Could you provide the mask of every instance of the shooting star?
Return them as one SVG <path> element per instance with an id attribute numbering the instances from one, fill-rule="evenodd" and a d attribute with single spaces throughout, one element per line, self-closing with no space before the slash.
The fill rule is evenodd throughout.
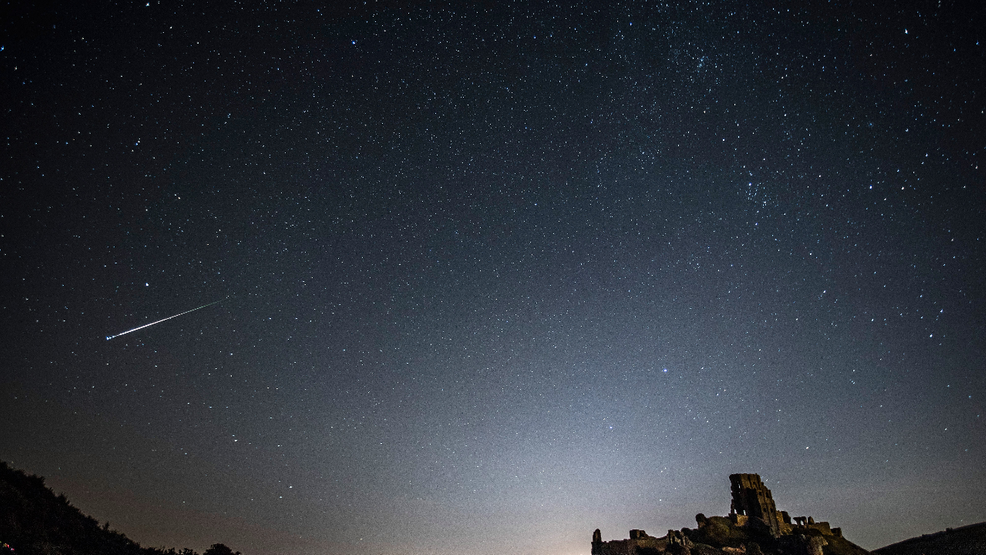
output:
<path id="1" fill-rule="evenodd" d="M 144 325 L 113 335 L 106 336 L 107 341 L 154 325 L 158 324 L 171 319 L 179 317 L 184 315 L 207 307 L 218 303 L 226 299 L 222 299 L 200 306 L 196 308 L 179 313 Z"/>

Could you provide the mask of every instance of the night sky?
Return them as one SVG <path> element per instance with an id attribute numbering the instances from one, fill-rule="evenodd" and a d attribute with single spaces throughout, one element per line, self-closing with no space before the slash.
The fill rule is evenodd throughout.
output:
<path id="1" fill-rule="evenodd" d="M 846 538 L 870 549 L 924 533 L 986 520 L 986 44 L 981 40 L 986 8 L 962 9 L 953 2 L 904 3 L 893 11 L 818 2 L 617 3 L 597 4 L 392 2 L 328 9 L 294 2 L 7 3 L 0 14 L 0 459 L 36 475 L 82 510 L 146 546 L 205 548 L 219 541 L 247 554 L 585 554 L 595 527 L 609 541 L 640 527 L 653 535 L 695 524 L 694 516 L 729 513 L 729 473 L 759 472 L 782 510 L 842 526 Z M 221 302 L 113 339 L 107 337 L 217 301 Z"/>

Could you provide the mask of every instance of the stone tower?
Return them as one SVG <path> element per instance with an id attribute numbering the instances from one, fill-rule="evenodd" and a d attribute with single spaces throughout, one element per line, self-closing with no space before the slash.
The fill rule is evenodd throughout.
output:
<path id="1" fill-rule="evenodd" d="M 598 529 L 596 529 L 593 534 L 591 551 L 592 555 L 602 555 L 603 549 L 603 543 L 601 537 L 601 531 Z"/>
<path id="2" fill-rule="evenodd" d="M 731 502 L 731 515 L 745 515 L 751 518 L 758 518 L 768 527 L 774 536 L 778 535 L 780 526 L 778 513 L 770 491 L 763 483 L 758 474 L 734 474 L 730 476 L 732 501 Z"/>

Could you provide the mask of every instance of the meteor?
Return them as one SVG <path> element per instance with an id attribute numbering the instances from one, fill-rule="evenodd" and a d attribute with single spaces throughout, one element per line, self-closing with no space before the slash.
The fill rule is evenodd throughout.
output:
<path id="1" fill-rule="evenodd" d="M 143 325 L 117 334 L 106 336 L 106 341 L 152 326 L 171 319 L 179 317 L 184 315 L 207 307 L 218 303 L 226 299 L 221 299 L 183 312 Z"/>

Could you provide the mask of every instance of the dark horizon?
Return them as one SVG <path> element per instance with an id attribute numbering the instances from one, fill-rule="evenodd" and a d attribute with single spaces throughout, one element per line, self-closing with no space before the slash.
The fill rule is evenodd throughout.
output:
<path id="1" fill-rule="evenodd" d="M 760 473 L 782 509 L 828 521 L 865 549 L 986 520 L 986 366 L 986 296 L 984 48 L 980 37 L 985 7 L 915 3 L 884 9 L 810 2 L 803 6 L 621 3 L 606 7 L 418 2 L 326 10 L 309 4 L 63 5 L 56 3 L 7 5 L 0 19 L 3 116 L 0 213 L 0 458 L 32 474 L 143 545 L 205 548 L 218 541 L 246 553 L 587 554 L 593 529 L 617 539 L 633 528 L 664 530 L 695 526 L 694 515 L 729 513 L 728 474 Z"/>

